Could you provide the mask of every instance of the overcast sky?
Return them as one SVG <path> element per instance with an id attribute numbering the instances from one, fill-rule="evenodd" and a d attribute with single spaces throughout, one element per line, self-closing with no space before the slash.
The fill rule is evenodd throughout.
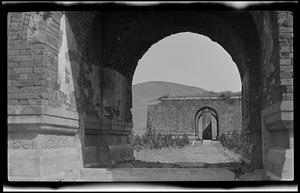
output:
<path id="1" fill-rule="evenodd" d="M 139 61 L 133 79 L 133 84 L 149 81 L 164 81 L 178 83 L 186 85 L 199 87 L 211 91 L 223 91 L 228 90 L 236 92 L 237 91 L 241 91 L 241 82 L 238 70 L 236 64 L 232 61 L 231 56 L 227 53 L 225 49 L 205 36 L 193 33 L 185 32 L 187 33 L 178 33 L 167 37 L 154 44 L 143 56 Z"/>

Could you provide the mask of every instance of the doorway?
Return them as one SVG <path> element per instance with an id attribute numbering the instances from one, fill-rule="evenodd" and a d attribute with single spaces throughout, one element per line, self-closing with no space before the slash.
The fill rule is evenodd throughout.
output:
<path id="1" fill-rule="evenodd" d="M 196 132 L 195 130 L 196 139 L 201 140 L 218 140 L 219 130 L 218 121 L 218 117 L 216 112 L 214 109 L 207 107 L 203 107 L 205 108 L 201 108 L 196 114 Z"/>

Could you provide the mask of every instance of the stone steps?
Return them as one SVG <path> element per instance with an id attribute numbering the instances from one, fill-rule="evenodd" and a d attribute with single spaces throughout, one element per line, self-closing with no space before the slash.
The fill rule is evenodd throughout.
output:
<path id="1" fill-rule="evenodd" d="M 113 169 L 97 168 L 85 168 L 81 170 L 81 181 L 234 181 L 235 179 L 234 173 L 226 169 L 218 168 L 117 168 Z"/>

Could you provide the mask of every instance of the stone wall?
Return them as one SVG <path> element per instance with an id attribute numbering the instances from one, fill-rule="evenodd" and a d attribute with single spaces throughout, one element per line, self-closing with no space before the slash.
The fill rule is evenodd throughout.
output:
<path id="1" fill-rule="evenodd" d="M 273 46 L 265 49 L 263 53 L 266 61 L 263 66 L 263 70 L 267 75 L 263 79 L 265 97 L 263 103 L 262 115 L 263 151 L 264 166 L 265 166 L 267 176 L 272 179 L 293 179 L 294 173 L 294 147 L 293 143 L 294 139 L 293 130 L 293 12 L 285 11 L 278 11 L 269 16 L 265 14 L 265 21 L 263 29 L 263 36 L 265 36 L 263 43 L 264 47 Z M 267 89 L 271 93 L 267 94 Z M 272 42 L 267 41 L 271 38 Z"/>
<path id="2" fill-rule="evenodd" d="M 242 127 L 241 99 L 234 99 L 228 100 L 220 98 L 203 98 L 199 97 L 194 99 L 182 98 L 165 98 L 157 101 L 149 102 L 147 106 L 147 128 L 155 129 L 156 132 L 165 133 L 182 134 L 186 133 L 195 138 L 196 124 L 196 115 L 199 110 L 204 107 L 209 107 L 215 110 L 217 114 L 218 118 L 219 126 L 219 136 L 223 133 L 226 134 L 230 133 L 234 130 L 240 132 Z"/>

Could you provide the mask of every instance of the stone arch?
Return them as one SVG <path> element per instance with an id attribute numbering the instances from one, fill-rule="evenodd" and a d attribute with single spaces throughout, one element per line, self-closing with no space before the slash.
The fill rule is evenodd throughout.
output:
<path id="1" fill-rule="evenodd" d="M 199 136 L 196 135 L 200 132 L 199 131 L 197 132 L 198 125 L 199 123 L 199 119 L 200 119 L 202 115 L 204 110 L 210 110 L 208 111 L 212 112 L 212 116 L 215 118 L 216 122 L 216 128 L 217 132 L 216 136 L 216 140 L 218 140 L 219 134 L 219 119 L 217 111 L 215 109 L 208 106 L 205 106 L 196 111 L 195 116 L 195 123 L 194 121 L 195 127 L 194 126 L 195 130 L 195 138 L 198 139 L 199 139 Z M 203 139 L 203 137 L 200 138 Z M 203 136 L 203 133 L 202 134 Z"/>
<path id="2" fill-rule="evenodd" d="M 87 35 L 87 39 L 93 37 L 94 43 L 100 45 L 100 52 L 94 55 L 96 49 L 91 49 L 90 55 L 93 56 L 95 62 L 100 64 L 101 66 L 111 68 L 127 78 L 128 85 L 132 85 L 132 80 L 138 61 L 142 56 L 153 44 L 170 35 L 182 32 L 190 32 L 204 35 L 220 44 L 231 56 L 233 60 L 237 65 L 242 81 L 242 92 L 243 100 L 242 104 L 243 114 L 243 129 L 248 144 L 258 144 L 255 158 L 258 158 L 254 164 L 261 168 L 261 152 L 260 148 L 261 144 L 260 104 L 261 86 L 260 81 L 261 77 L 259 68 L 260 64 L 260 46 L 258 37 L 257 26 L 253 18 L 249 12 L 232 12 L 234 13 L 209 11 L 202 12 L 198 11 L 189 11 L 185 12 L 179 11 L 159 11 L 147 12 L 131 11 L 117 12 L 110 11 L 103 13 L 98 13 L 93 20 L 92 27 L 101 26 L 100 31 L 106 34 L 96 38 L 96 34 Z M 128 86 L 127 105 L 128 110 L 132 107 L 132 101 L 131 86 Z M 129 115 L 126 120 L 132 120 L 130 111 L 127 111 Z M 96 30 L 88 30 L 91 32 Z"/>
<path id="3" fill-rule="evenodd" d="M 290 21 L 292 14 L 285 11 L 280 12 L 254 11 L 236 11 L 232 12 L 212 11 L 201 11 L 182 12 L 170 11 L 166 14 L 161 12 L 143 12 L 139 11 L 125 12 L 119 12 L 108 11 L 97 13 L 90 26 L 85 28 L 90 30 L 91 26 L 100 25 L 104 33 L 98 43 L 102 48 L 100 54 L 97 55 L 97 62 L 103 66 L 111 67 L 126 77 L 130 86 L 137 62 L 142 55 L 148 50 L 151 45 L 163 38 L 175 33 L 188 31 L 205 35 L 217 42 L 230 54 L 237 65 L 240 72 L 242 83 L 242 92 L 243 100 L 242 104 L 243 128 L 242 132 L 244 144 L 242 157 L 245 162 L 255 168 L 260 168 L 262 165 L 262 154 L 267 155 L 262 150 L 261 137 L 262 139 L 261 129 L 265 130 L 265 123 L 261 120 L 270 115 L 268 113 L 275 109 L 280 112 L 277 107 L 279 103 L 288 104 L 291 112 L 290 101 L 292 101 L 293 85 L 283 76 L 292 77 L 290 76 L 281 74 L 281 70 L 292 72 L 289 66 L 285 66 L 287 59 L 280 53 L 292 53 L 293 25 Z M 129 86 L 128 93 L 128 107 L 131 108 L 131 89 Z M 291 49 L 286 47 L 283 43 L 278 44 L 283 39 L 288 40 L 288 44 L 291 44 Z M 286 121 L 289 125 L 284 127 L 288 128 L 290 133 L 293 133 L 291 123 L 293 119 Z M 291 138 L 289 146 L 293 148 L 293 136 L 290 134 Z M 201 21 L 199 27 L 196 20 Z M 271 45 L 268 39 L 274 43 Z M 292 60 L 289 65 L 293 65 Z M 264 147 L 267 152 L 268 148 Z M 86 38 L 90 38 L 87 34 Z"/>

